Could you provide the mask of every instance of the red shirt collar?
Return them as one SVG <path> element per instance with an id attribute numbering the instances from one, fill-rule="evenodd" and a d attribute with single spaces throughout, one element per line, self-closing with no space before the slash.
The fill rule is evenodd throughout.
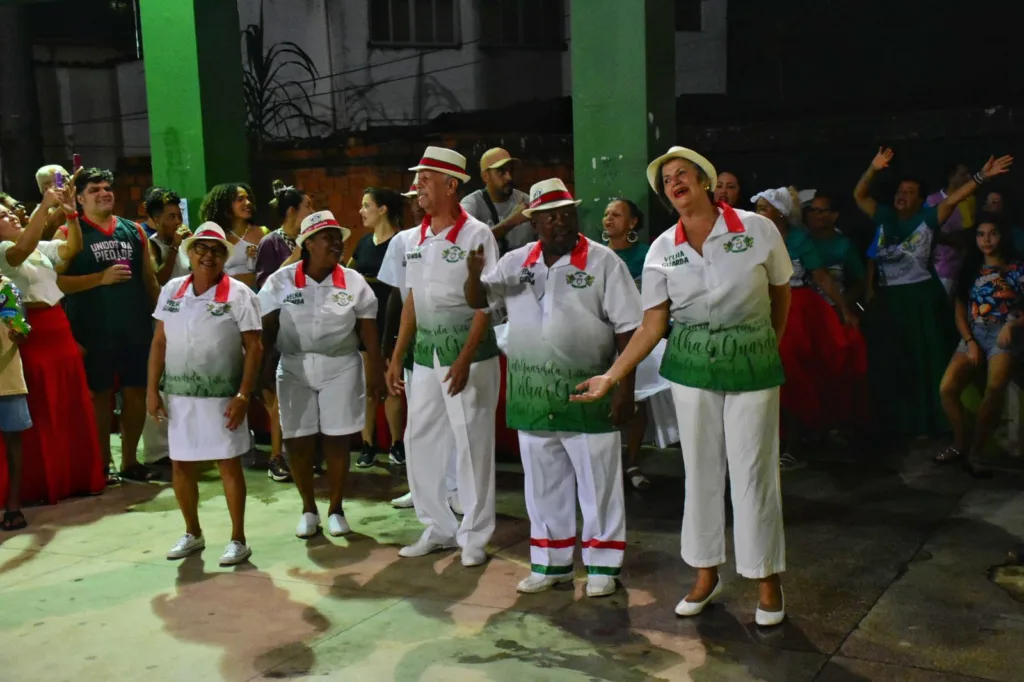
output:
<path id="1" fill-rule="evenodd" d="M 101 226 L 87 219 L 84 214 L 80 214 L 79 218 L 81 222 L 90 227 L 99 231 L 108 237 L 111 236 L 116 228 L 116 216 L 111 216 L 106 227 Z"/>
<path id="2" fill-rule="evenodd" d="M 584 235 L 580 234 L 577 243 L 570 254 L 570 264 L 580 270 L 585 270 L 588 261 L 589 241 Z M 524 268 L 530 267 L 538 262 L 542 252 L 542 244 L 538 241 L 531 250 L 523 264 Z"/>
<path id="3" fill-rule="evenodd" d="M 717 205 L 720 210 L 725 221 L 728 232 L 733 233 L 741 233 L 745 232 L 745 228 L 741 220 L 735 210 L 730 206 L 724 202 L 718 202 Z M 679 246 L 687 241 L 685 230 L 682 218 L 680 218 L 675 229 L 675 245 Z"/>
<path id="4" fill-rule="evenodd" d="M 446 236 L 448 242 L 455 244 L 461 230 L 468 219 L 468 215 L 464 208 L 460 206 L 460 214 L 455 223 Z M 432 219 L 430 215 L 426 215 L 421 223 L 419 245 L 424 242 L 429 231 Z"/>
<path id="5" fill-rule="evenodd" d="M 215 295 L 214 299 L 216 303 L 226 303 L 229 297 L 231 284 L 231 279 L 227 274 L 222 274 L 220 279 L 216 286 Z M 189 275 L 172 298 L 177 299 L 182 298 L 193 282 L 193 276 Z"/>
<path id="6" fill-rule="evenodd" d="M 336 265 L 332 273 L 332 283 L 334 287 L 341 289 L 346 289 L 346 282 L 344 272 L 340 265 Z M 300 289 L 306 287 L 306 276 L 304 272 L 304 264 L 300 261 L 296 267 L 295 276 L 295 286 Z"/>

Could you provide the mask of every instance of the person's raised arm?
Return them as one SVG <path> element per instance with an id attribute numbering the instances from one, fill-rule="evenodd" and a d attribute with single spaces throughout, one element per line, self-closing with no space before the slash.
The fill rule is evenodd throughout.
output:
<path id="1" fill-rule="evenodd" d="M 943 225 L 949 218 L 958 205 L 970 196 L 985 182 L 1008 171 L 1013 161 L 1013 156 L 1006 155 L 998 158 L 991 156 L 980 171 L 976 173 L 970 180 L 943 200 L 937 207 L 937 219 L 938 225 Z"/>
<path id="2" fill-rule="evenodd" d="M 855 188 L 853 196 L 858 207 L 868 218 L 873 218 L 878 207 L 876 202 L 870 193 L 872 183 L 875 175 L 880 171 L 888 167 L 893 157 L 892 149 L 880 148 L 867 169 L 859 180 Z"/>
<path id="3" fill-rule="evenodd" d="M 45 194 L 39 210 L 35 211 L 31 217 L 28 225 L 20 234 L 17 241 L 7 249 L 6 258 L 9 265 L 13 268 L 19 267 L 36 249 L 42 238 L 43 231 L 45 226 L 46 216 L 50 207 L 58 205 L 64 199 L 59 195 L 60 190 L 50 189 Z"/>
<path id="4" fill-rule="evenodd" d="M 67 263 L 81 252 L 84 242 L 81 226 L 76 209 L 77 205 L 76 199 L 75 178 L 82 171 L 80 169 L 71 180 L 66 183 L 62 203 L 62 215 L 66 216 L 67 232 L 62 243 L 58 246 L 58 254 L 61 260 Z"/>

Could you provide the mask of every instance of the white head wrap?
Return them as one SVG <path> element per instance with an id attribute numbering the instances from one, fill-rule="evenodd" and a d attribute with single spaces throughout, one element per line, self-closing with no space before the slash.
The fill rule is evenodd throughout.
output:
<path id="1" fill-rule="evenodd" d="M 756 204 L 758 200 L 762 198 L 782 213 L 782 215 L 788 218 L 794 213 L 794 209 L 792 196 L 790 192 L 786 187 L 781 188 L 765 190 L 755 195 L 751 198 L 751 202 Z"/>

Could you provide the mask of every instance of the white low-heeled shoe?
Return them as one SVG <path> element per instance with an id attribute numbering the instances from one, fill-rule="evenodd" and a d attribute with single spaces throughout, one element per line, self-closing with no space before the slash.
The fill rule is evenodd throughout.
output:
<path id="1" fill-rule="evenodd" d="M 320 519 L 319 514 L 307 512 L 302 514 L 296 528 L 296 536 L 303 539 L 307 539 L 315 536 L 321 531 Z"/>
<path id="2" fill-rule="evenodd" d="M 722 584 L 721 578 L 718 578 L 714 588 L 704 600 L 699 602 L 690 602 L 685 598 L 678 603 L 675 609 L 676 614 L 683 617 L 690 617 L 699 615 L 710 602 L 719 594 Z"/>
<path id="3" fill-rule="evenodd" d="M 782 598 L 782 608 L 778 611 L 765 611 L 760 608 L 759 603 L 755 613 L 755 622 L 758 626 L 765 627 L 770 627 L 778 625 L 782 623 L 786 617 L 784 593 L 780 585 L 780 594 Z"/>

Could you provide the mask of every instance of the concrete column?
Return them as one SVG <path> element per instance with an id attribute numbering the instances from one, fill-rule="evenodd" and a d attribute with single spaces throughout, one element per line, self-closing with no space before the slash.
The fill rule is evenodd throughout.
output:
<path id="1" fill-rule="evenodd" d="M 675 138 L 675 31 L 674 2 L 668 0 L 576 0 L 571 11 L 571 40 L 575 193 L 582 202 L 580 211 L 583 228 L 589 237 L 597 239 L 602 231 L 601 218 L 608 200 L 619 196 L 631 199 L 641 206 L 656 234 L 667 227 L 667 216 L 646 183 L 645 170 L 650 160 L 678 142 Z"/>
<path id="2" fill-rule="evenodd" d="M 196 227 L 199 204 L 210 186 L 224 182 L 249 180 L 249 161 L 238 11 L 236 2 L 216 0 L 141 0 L 140 5 L 154 184 L 175 190 L 188 199 L 191 226 Z"/>

